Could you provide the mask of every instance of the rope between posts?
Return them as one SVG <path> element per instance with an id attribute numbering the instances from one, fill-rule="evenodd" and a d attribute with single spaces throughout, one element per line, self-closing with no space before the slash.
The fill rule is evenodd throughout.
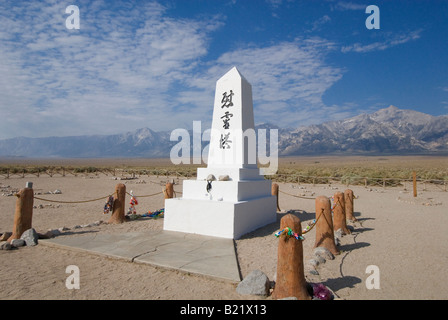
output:
<path id="1" fill-rule="evenodd" d="M 313 222 L 312 220 L 311 226 L 307 226 L 306 228 L 302 230 L 302 234 L 305 234 L 313 229 L 322 214 L 322 212 Z"/>
<path id="2" fill-rule="evenodd" d="M 312 230 L 317 223 L 317 222 L 322 214 L 322 212 L 318 217 L 311 222 L 312 223 L 302 230 L 302 235 L 298 235 L 300 234 L 294 232 L 291 228 L 287 227 L 273 234 L 278 238 L 283 233 L 288 236 L 291 236 L 298 240 L 304 240 L 306 239 L 302 236 Z"/>
<path id="3" fill-rule="evenodd" d="M 164 192 L 162 191 L 157 193 L 152 194 L 139 196 L 137 195 L 133 195 L 128 192 L 125 193 L 129 195 L 129 196 L 133 196 L 138 198 L 149 197 L 161 194 Z"/>
<path id="4" fill-rule="evenodd" d="M 109 197 L 111 195 L 107 195 L 109 196 L 106 196 L 94 199 L 89 200 L 75 201 L 68 201 L 54 200 L 46 199 L 34 196 L 34 199 L 37 199 L 43 201 L 59 203 L 84 203 L 97 201 L 102 200 Z"/>
<path id="5" fill-rule="evenodd" d="M 279 190 L 279 192 L 280 192 L 287 195 L 298 198 L 307 199 L 314 200 L 315 198 L 300 196 L 295 195 L 287 193 L 283 191 Z"/>
<path id="6" fill-rule="evenodd" d="M 112 195 L 109 195 L 89 200 L 72 201 L 52 200 L 38 197 L 34 196 L 34 200 L 35 199 L 48 202 L 59 203 L 73 204 L 80 203 L 84 203 L 93 202 L 97 201 L 102 200 L 111 196 Z M 137 196 L 135 196 L 141 198 L 144 197 L 149 197 L 161 194 L 164 192 L 162 191 L 157 193 L 147 195 Z M 132 196 L 129 192 L 125 192 L 129 195 Z"/>

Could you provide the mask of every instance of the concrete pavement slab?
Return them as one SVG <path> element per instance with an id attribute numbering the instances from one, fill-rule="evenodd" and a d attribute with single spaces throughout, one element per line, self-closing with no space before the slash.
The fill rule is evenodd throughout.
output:
<path id="1" fill-rule="evenodd" d="M 50 239 L 40 240 L 38 244 L 85 251 L 138 263 L 143 263 L 165 268 L 198 274 L 235 282 L 241 281 L 240 273 L 233 239 L 228 239 L 194 234 L 170 231 L 149 231 L 145 232 L 131 232 L 123 234 L 99 234 L 94 232 L 77 235 L 61 236 Z"/>

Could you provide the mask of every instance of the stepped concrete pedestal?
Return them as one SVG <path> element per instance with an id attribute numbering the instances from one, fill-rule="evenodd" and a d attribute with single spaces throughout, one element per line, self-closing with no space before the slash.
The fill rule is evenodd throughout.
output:
<path id="1" fill-rule="evenodd" d="M 226 238 L 237 239 L 249 232 L 276 221 L 276 197 L 271 195 L 271 181 L 264 178 L 257 166 L 256 147 L 251 86 L 235 67 L 217 81 L 208 159 L 208 164 L 206 168 L 197 168 L 197 180 L 187 180 L 183 182 L 183 198 L 165 199 L 164 230 L 198 234 Z M 222 176 L 226 176 L 225 181 L 220 180 Z"/>

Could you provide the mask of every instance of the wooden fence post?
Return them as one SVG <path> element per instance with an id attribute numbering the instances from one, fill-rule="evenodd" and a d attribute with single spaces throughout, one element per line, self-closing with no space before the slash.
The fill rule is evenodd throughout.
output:
<path id="1" fill-rule="evenodd" d="M 165 199 L 170 199 L 174 197 L 174 190 L 173 186 L 174 184 L 170 182 L 168 182 L 167 181 L 166 186 L 164 191 Z"/>
<path id="2" fill-rule="evenodd" d="M 334 194 L 333 220 L 334 230 L 335 231 L 342 229 L 343 234 L 351 234 L 350 230 L 347 228 L 346 219 L 346 208 L 344 196 L 344 193 L 343 193 L 339 191 Z"/>
<path id="3" fill-rule="evenodd" d="M 356 217 L 354 215 L 354 194 L 352 190 L 351 189 L 347 189 L 344 191 L 345 211 L 346 219 L 350 220 L 351 221 L 357 221 Z"/>
<path id="4" fill-rule="evenodd" d="M 316 230 L 316 236 L 315 247 L 323 247 L 328 249 L 331 253 L 335 254 L 339 254 L 339 251 L 336 247 L 334 236 L 333 224 L 332 220 L 331 211 L 331 202 L 329 198 L 325 196 L 319 196 L 315 198 L 316 218 L 316 222 L 315 226 Z"/>
<path id="5" fill-rule="evenodd" d="M 8 241 L 15 239 L 20 239 L 23 232 L 31 228 L 32 228 L 32 221 L 33 209 L 34 195 L 33 188 L 26 188 L 22 189 L 16 194 L 17 198 L 16 203 L 14 218 L 14 224 L 11 237 L 10 235 Z"/>
<path id="6" fill-rule="evenodd" d="M 311 297 L 307 290 L 307 285 L 304 274 L 303 249 L 302 240 L 298 240 L 283 233 L 279 237 L 278 251 L 277 272 L 276 282 L 272 297 L 275 299 L 280 299 L 288 297 L 295 297 L 300 300 L 310 300 Z M 282 230 L 287 227 L 300 235 L 302 234 L 300 219 L 292 214 L 287 214 L 280 220 L 280 227 Z"/>
<path id="7" fill-rule="evenodd" d="M 273 183 L 271 189 L 271 194 L 276 197 L 277 205 L 277 211 L 281 211 L 281 209 L 279 207 L 279 185 L 277 183 Z"/>
<path id="8" fill-rule="evenodd" d="M 126 186 L 120 183 L 116 185 L 114 197 L 113 207 L 113 211 L 108 223 L 113 224 L 118 224 L 122 223 L 126 221 L 125 214 L 125 210 L 126 190 Z"/>
<path id="9" fill-rule="evenodd" d="M 413 171 L 413 196 L 416 197 L 417 197 L 417 186 L 416 177 L 416 173 L 417 172 Z"/>

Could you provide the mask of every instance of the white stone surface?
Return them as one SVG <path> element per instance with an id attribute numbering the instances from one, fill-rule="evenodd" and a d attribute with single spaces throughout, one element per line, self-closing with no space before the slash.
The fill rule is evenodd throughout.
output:
<path id="1" fill-rule="evenodd" d="M 255 139 L 254 120 L 252 98 L 252 89 L 250 84 L 240 73 L 235 66 L 217 81 L 216 88 L 211 132 L 209 149 L 208 168 L 257 168 L 256 159 L 256 141 L 254 141 L 252 150 L 249 147 L 249 143 L 242 143 L 244 134 L 250 138 Z M 220 148 L 220 136 L 230 134 L 230 148 Z M 224 128 L 224 122 L 223 117 L 227 111 L 232 115 L 229 119 L 229 129 Z M 224 93 L 228 98 L 231 93 L 231 100 L 232 106 L 226 107 L 223 101 Z"/>
<path id="2" fill-rule="evenodd" d="M 164 230 L 192 233 L 225 238 L 236 239 L 249 232 L 276 221 L 276 204 L 274 195 L 247 201 L 235 202 L 230 202 L 210 200 L 187 199 L 183 198 L 168 199 L 165 201 Z"/>
<path id="3" fill-rule="evenodd" d="M 197 168 L 197 180 L 206 180 L 207 176 L 210 174 L 214 175 L 216 179 L 223 175 L 229 175 L 230 180 L 262 180 L 265 178 L 260 173 L 260 169 L 256 168 L 251 169 L 247 168 L 212 168 L 206 167 L 208 168 Z"/>
<path id="4" fill-rule="evenodd" d="M 164 230 L 192 233 L 225 238 L 237 239 L 247 233 L 265 225 L 276 221 L 276 199 L 271 194 L 271 180 L 265 180 L 256 164 L 256 143 L 254 127 L 254 123 L 251 86 L 235 67 L 217 81 L 208 159 L 208 164 L 206 168 L 197 168 L 197 180 L 188 180 L 183 182 L 183 193 L 182 198 L 170 199 L 165 200 L 164 223 Z M 207 191 L 207 177 L 212 174 L 217 179 L 211 182 L 211 190 Z M 229 175 L 229 181 L 218 181 L 219 176 Z M 222 137 L 228 135 L 230 142 L 222 145 Z M 245 139 L 252 143 L 244 143 Z"/>
<path id="5" fill-rule="evenodd" d="M 206 191 L 207 181 L 193 180 L 188 180 L 183 182 L 183 197 L 189 199 L 199 199 L 204 200 L 209 199 L 219 201 L 235 202 L 271 196 L 271 181 L 267 180 L 241 181 L 215 181 L 211 182 L 212 188 L 209 193 Z"/>

